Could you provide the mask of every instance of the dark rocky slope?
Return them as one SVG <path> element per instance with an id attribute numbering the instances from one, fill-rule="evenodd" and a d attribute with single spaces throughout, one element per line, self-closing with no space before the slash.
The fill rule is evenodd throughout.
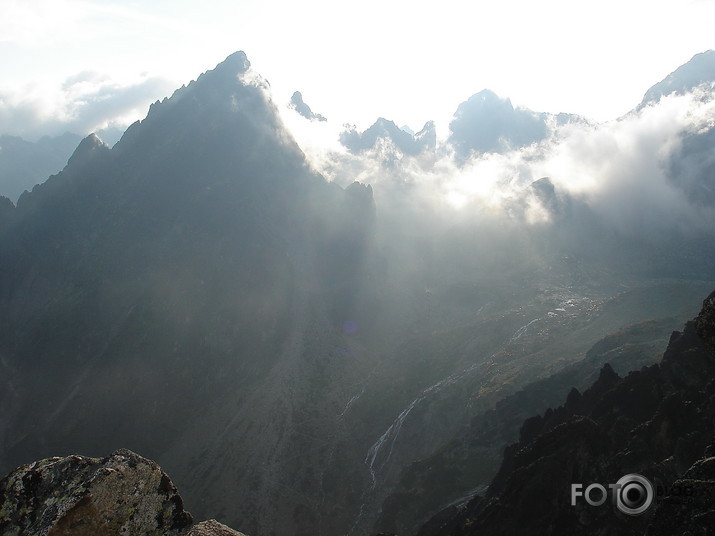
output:
<path id="1" fill-rule="evenodd" d="M 704 302 L 701 313 L 680 332 L 674 332 L 660 363 L 620 377 L 607 365 L 603 367 L 597 381 L 583 393 L 573 388 L 564 405 L 527 420 L 523 423 L 519 441 L 506 449 L 502 465 L 484 497 L 476 496 L 463 507 L 453 506 L 437 515 L 420 529 L 420 536 L 444 535 L 569 534 L 708 534 L 714 525 L 712 495 L 715 490 L 715 356 L 715 296 L 714 292 Z M 642 515 L 634 516 L 621 513 L 609 501 L 601 507 L 591 506 L 581 499 L 571 506 L 571 484 L 616 483 L 623 475 L 641 473 L 653 483 L 656 493 L 653 505 Z"/>
<path id="2" fill-rule="evenodd" d="M 326 457 L 335 449 L 337 418 L 345 399 L 344 385 L 363 375 L 362 353 L 356 348 L 348 360 L 339 350 L 352 344 L 342 327 L 348 319 L 366 328 L 371 322 L 360 313 L 368 296 L 374 209 L 371 188 L 356 184 L 342 189 L 309 170 L 301 151 L 283 127 L 264 83 L 248 76 L 249 62 L 240 51 L 151 109 L 145 120 L 132 126 L 111 150 L 93 135 L 80 144 L 64 170 L 20 197 L 16 208 L 2 206 L 0 220 L 0 471 L 55 454 L 110 452 L 124 445 L 159 461 L 187 491 L 204 517 L 240 516 L 249 532 L 257 526 L 293 525 L 294 508 L 311 520 L 324 493 L 322 483 Z M 300 489 L 295 496 L 284 498 L 285 487 Z M 292 464 L 296 452 L 304 452 L 303 464 Z"/>
<path id="3" fill-rule="evenodd" d="M 545 411 L 561 402 L 563 393 L 573 386 L 584 390 L 598 378 L 599 370 L 607 363 L 621 375 L 656 362 L 672 331 L 682 323 L 672 318 L 638 323 L 617 331 L 595 344 L 582 359 L 566 366 L 555 374 L 527 385 L 522 389 L 498 401 L 494 408 L 478 414 L 454 437 L 447 441 L 430 456 L 412 463 L 403 470 L 398 484 L 384 502 L 375 529 L 403 534 L 414 534 L 423 523 L 448 505 L 462 505 L 478 490 L 485 490 L 499 468 L 505 446 L 517 440 L 522 423 L 536 411 Z"/>
<path id="4" fill-rule="evenodd" d="M 555 216 L 553 225 L 528 227 L 517 217 L 498 218 L 490 225 L 445 227 L 418 204 L 403 213 L 386 203 L 376 208 L 371 189 L 342 176 L 343 189 L 315 174 L 279 119 L 266 83 L 250 71 L 245 55 L 237 53 L 151 109 L 147 118 L 131 127 L 111 150 L 91 135 L 80 146 L 66 168 L 17 201 L 0 200 L 0 472 L 34 459 L 77 452 L 104 453 L 125 446 L 157 460 L 172 476 L 199 518 L 217 517 L 252 534 L 367 534 L 405 465 L 424 457 L 501 399 L 575 361 L 604 336 L 632 323 L 667 316 L 690 318 L 713 273 L 712 234 L 685 248 L 681 239 L 653 243 L 610 235 L 592 214 L 544 180 L 529 189 Z M 366 137 L 367 153 L 402 142 L 369 144 L 399 133 L 383 122 Z M 434 128 L 430 124 L 402 149 L 432 152 Z M 706 170 L 709 137 L 687 149 L 687 155 Z"/>

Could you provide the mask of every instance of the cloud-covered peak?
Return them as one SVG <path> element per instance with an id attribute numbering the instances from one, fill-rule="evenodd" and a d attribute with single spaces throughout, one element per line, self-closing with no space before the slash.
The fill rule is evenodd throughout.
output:
<path id="1" fill-rule="evenodd" d="M 183 157 L 182 175 L 192 168 L 196 174 L 202 174 L 201 165 L 209 162 L 221 170 L 212 175 L 216 181 L 222 176 L 229 181 L 242 174 L 236 169 L 244 169 L 260 160 L 263 155 L 271 154 L 274 170 L 304 165 L 304 155 L 284 125 L 273 101 L 268 83 L 250 68 L 250 63 L 243 52 L 237 52 L 187 85 L 175 91 L 172 96 L 152 104 L 146 118 L 131 125 L 112 150 L 119 156 L 142 154 L 147 160 L 147 166 L 176 167 L 177 153 Z M 283 176 L 279 170 L 273 176 Z"/>
<path id="2" fill-rule="evenodd" d="M 224 60 L 218 64 L 214 68 L 203 73 L 193 82 L 189 84 L 191 86 L 195 84 L 204 87 L 211 86 L 217 91 L 229 91 L 237 85 L 243 85 L 244 80 L 252 75 L 257 79 L 261 78 L 250 71 L 251 64 L 246 55 L 243 51 L 237 51 L 230 55 Z M 260 84 L 268 86 L 267 82 L 261 79 Z"/>
<path id="3" fill-rule="evenodd" d="M 327 121 L 327 118 L 320 114 L 314 113 L 310 107 L 304 102 L 301 91 L 295 91 L 292 96 L 289 107 L 294 110 L 303 117 L 311 121 Z"/>
<path id="4" fill-rule="evenodd" d="M 501 98 L 492 91 L 486 88 L 459 105 L 450 126 L 451 133 L 449 140 L 454 149 L 457 160 L 464 162 L 471 154 L 478 153 L 501 152 L 526 146 L 544 139 L 548 132 L 545 114 L 538 114 L 528 109 L 514 108 L 510 100 Z"/>
<path id="5" fill-rule="evenodd" d="M 146 76 L 129 83 L 119 82 L 105 75 L 87 70 L 68 77 L 57 87 L 44 87 L 41 92 L 29 87 L 27 91 L 15 91 L 0 89 L 0 134 L 18 136 L 34 142 L 44 136 L 58 136 L 66 132 L 84 135 L 90 132 L 111 129 L 124 129 L 131 118 L 144 114 L 149 103 L 168 94 L 175 87 L 174 83 L 162 77 Z"/>
<path id="6" fill-rule="evenodd" d="M 646 93 L 639 107 L 640 108 L 651 103 L 656 103 L 663 97 L 673 93 L 682 94 L 692 90 L 703 83 L 711 83 L 715 82 L 715 50 L 710 50 L 705 52 L 697 54 L 689 61 L 671 73 L 664 79 L 650 88 Z"/>
<path id="7" fill-rule="evenodd" d="M 434 150 L 436 141 L 435 127 L 432 121 L 427 122 L 422 130 L 414 136 L 397 126 L 393 121 L 382 118 L 378 118 L 374 124 L 362 133 L 357 132 L 354 127 L 344 131 L 340 136 L 340 142 L 351 152 L 355 154 L 361 153 L 374 148 L 382 141 L 389 141 L 399 151 L 405 155 L 416 156 L 427 150 Z"/>

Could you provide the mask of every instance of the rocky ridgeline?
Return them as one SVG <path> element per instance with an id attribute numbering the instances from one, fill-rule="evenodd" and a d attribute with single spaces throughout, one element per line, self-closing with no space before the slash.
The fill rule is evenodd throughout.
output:
<path id="1" fill-rule="evenodd" d="M 19 467 L 0 482 L 0 536 L 94 536 L 98 535 L 107 536 L 236 536 L 241 534 L 214 520 L 205 521 L 192 526 L 192 515 L 184 509 L 182 500 L 171 480 L 156 463 L 123 448 L 104 458 L 74 456 L 48 458 Z"/>
<path id="2" fill-rule="evenodd" d="M 715 296 L 714 292 L 704 301 L 701 313 L 680 332 L 674 332 L 660 363 L 620 377 L 606 363 L 596 383 L 582 393 L 572 388 L 563 406 L 526 420 L 522 426 L 520 441 L 508 447 L 501 467 L 484 497 L 476 496 L 465 506 L 448 508 L 424 525 L 418 536 L 474 536 L 517 534 L 555 534 L 646 535 L 651 536 L 712 534 L 715 526 L 715 383 Z M 568 498 L 572 483 L 615 482 L 624 474 L 641 473 L 652 482 L 657 492 L 653 506 L 641 515 L 628 516 L 608 507 L 599 508 Z"/>

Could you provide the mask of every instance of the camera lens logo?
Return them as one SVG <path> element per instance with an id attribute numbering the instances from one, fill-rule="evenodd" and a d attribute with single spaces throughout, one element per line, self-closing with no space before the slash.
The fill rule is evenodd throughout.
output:
<path id="1" fill-rule="evenodd" d="M 607 484 L 611 492 L 612 502 L 620 512 L 629 515 L 638 515 L 643 513 L 652 505 L 654 498 L 654 488 L 648 479 L 638 474 L 626 474 L 615 483 Z M 604 485 L 597 483 L 593 483 L 584 488 L 583 484 L 575 483 L 571 485 L 571 505 L 575 506 L 579 497 L 591 506 L 601 506 L 607 501 L 608 491 Z"/>
<path id="2" fill-rule="evenodd" d="M 614 487 L 616 503 L 617 508 L 622 512 L 629 515 L 638 515 L 644 513 L 651 505 L 654 499 L 654 492 L 653 487 L 649 480 L 638 474 L 627 474 L 620 478 Z"/>

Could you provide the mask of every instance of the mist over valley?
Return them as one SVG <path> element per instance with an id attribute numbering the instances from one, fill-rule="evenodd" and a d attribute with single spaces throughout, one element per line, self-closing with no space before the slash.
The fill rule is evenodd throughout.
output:
<path id="1" fill-rule="evenodd" d="M 599 422 L 612 398 L 602 393 L 645 389 L 647 373 L 661 396 L 682 397 L 703 410 L 689 414 L 678 451 L 664 430 L 662 450 L 623 460 L 642 472 L 665 459 L 658 477 L 677 479 L 697 460 L 712 455 L 712 351 L 706 338 L 712 311 L 702 304 L 715 287 L 715 51 L 700 53 L 650 88 L 625 116 L 602 124 L 574 114 L 531 111 L 486 88 L 456 104 L 449 122 L 437 117 L 416 131 L 381 117 L 366 129 L 336 122 L 297 87 L 289 103 L 275 101 L 269 84 L 239 51 L 150 107 L 147 116 L 129 126 L 111 147 L 96 134 L 29 141 L 0 136 L 0 350 L 0 474 L 49 456 L 105 456 L 123 447 L 155 461 L 167 472 L 196 520 L 214 518 L 250 535 L 468 534 L 475 522 L 485 534 L 500 534 L 496 519 L 519 518 L 497 502 L 500 494 L 519 504 L 517 467 L 529 476 L 527 449 L 574 416 L 607 426 L 614 446 L 646 419 L 641 413 Z M 578 531 L 583 521 L 568 513 L 545 525 Z M 677 374 L 680 354 L 694 356 L 697 372 Z M 653 517 L 627 524 L 629 534 L 644 533 Z M 605 447 L 594 454 L 605 472 L 606 458 L 621 459 Z M 610 531 L 612 518 L 594 518 Z"/>

